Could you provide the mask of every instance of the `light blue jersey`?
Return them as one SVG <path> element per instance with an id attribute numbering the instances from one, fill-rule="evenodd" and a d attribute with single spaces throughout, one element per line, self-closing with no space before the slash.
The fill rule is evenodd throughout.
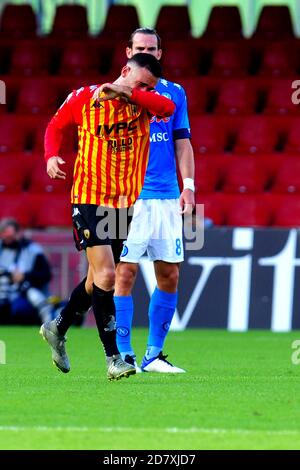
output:
<path id="1" fill-rule="evenodd" d="M 174 113 L 171 117 L 161 119 L 157 117 L 152 117 L 150 128 L 150 150 L 149 161 L 142 190 L 139 197 L 141 199 L 175 199 L 179 197 L 180 193 L 177 179 L 176 166 L 175 149 L 174 144 L 176 139 L 190 138 L 190 127 L 187 110 L 187 102 L 184 89 L 179 85 L 161 78 L 156 86 L 156 90 L 161 94 L 171 99 L 176 105 L 176 109 Z"/>

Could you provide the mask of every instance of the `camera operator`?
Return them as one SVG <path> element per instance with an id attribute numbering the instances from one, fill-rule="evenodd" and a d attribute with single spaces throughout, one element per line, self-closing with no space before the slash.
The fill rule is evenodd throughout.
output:
<path id="1" fill-rule="evenodd" d="M 0 221 L 0 323 L 26 323 L 30 316 L 38 320 L 42 323 L 52 318 L 52 306 L 48 302 L 48 284 L 51 279 L 51 272 L 49 263 L 40 245 L 28 239 L 23 236 L 18 223 L 15 219 L 4 219 Z"/>

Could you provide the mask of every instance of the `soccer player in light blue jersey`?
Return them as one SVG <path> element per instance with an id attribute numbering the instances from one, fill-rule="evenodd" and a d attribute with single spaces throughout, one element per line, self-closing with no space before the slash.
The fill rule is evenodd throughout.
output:
<path id="1" fill-rule="evenodd" d="M 150 260 L 154 262 L 157 285 L 151 297 L 149 308 L 149 330 L 146 352 L 141 365 L 141 370 L 147 372 L 178 373 L 186 371 L 171 364 L 162 353 L 163 347 L 177 304 L 177 292 L 180 264 L 183 260 L 182 225 L 182 213 L 191 213 L 194 206 L 194 157 L 190 139 L 190 129 L 185 91 L 181 86 L 161 78 L 156 87 L 157 92 L 175 101 L 177 111 L 169 118 L 161 119 L 152 117 L 150 131 L 150 157 L 142 191 L 136 204 L 129 234 L 123 249 L 117 271 L 115 290 L 115 297 L 117 328 L 117 344 L 123 360 L 132 364 L 139 370 L 131 341 L 131 328 L 133 316 L 133 302 L 131 294 L 137 273 L 139 260 L 146 250 Z M 159 60 L 162 54 L 160 37 L 154 29 L 140 28 L 131 35 L 126 52 L 129 58 L 136 53 L 151 53 Z M 180 195 L 176 171 L 176 157 L 183 182 L 183 190 Z"/>

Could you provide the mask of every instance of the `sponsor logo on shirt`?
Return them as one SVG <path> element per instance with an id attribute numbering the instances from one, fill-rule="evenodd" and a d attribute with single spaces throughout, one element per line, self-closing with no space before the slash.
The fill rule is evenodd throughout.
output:
<path id="1" fill-rule="evenodd" d="M 165 141 L 165 142 L 169 141 L 169 136 L 167 132 L 157 132 L 159 133 L 155 133 L 151 134 L 150 138 L 150 142 L 160 142 Z"/>

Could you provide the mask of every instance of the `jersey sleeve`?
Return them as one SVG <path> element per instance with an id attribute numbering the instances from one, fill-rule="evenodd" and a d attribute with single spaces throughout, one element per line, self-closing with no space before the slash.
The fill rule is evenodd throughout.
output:
<path id="1" fill-rule="evenodd" d="M 134 88 L 132 91 L 132 95 L 130 101 L 134 102 L 134 103 L 139 105 L 146 109 L 150 114 L 155 115 L 161 117 L 167 117 L 171 116 L 174 112 L 176 107 L 175 103 L 171 100 L 161 95 L 155 91 L 144 91 Z"/>
<path id="2" fill-rule="evenodd" d="M 90 98 L 93 91 L 93 87 L 84 87 L 86 88 L 81 88 L 70 93 L 49 123 L 46 130 L 44 139 L 45 155 L 45 159 L 46 161 L 53 156 L 59 155 L 60 148 L 63 136 L 63 132 L 66 127 L 73 124 L 77 125 L 81 125 L 82 121 L 82 109 L 86 101 Z"/>
<path id="3" fill-rule="evenodd" d="M 173 125 L 173 136 L 174 140 L 189 138 L 191 137 L 190 130 L 190 125 L 188 115 L 187 104 L 187 100 L 185 90 L 180 86 L 176 85 L 177 91 L 178 89 L 176 100 L 176 109 L 174 114 Z"/>

